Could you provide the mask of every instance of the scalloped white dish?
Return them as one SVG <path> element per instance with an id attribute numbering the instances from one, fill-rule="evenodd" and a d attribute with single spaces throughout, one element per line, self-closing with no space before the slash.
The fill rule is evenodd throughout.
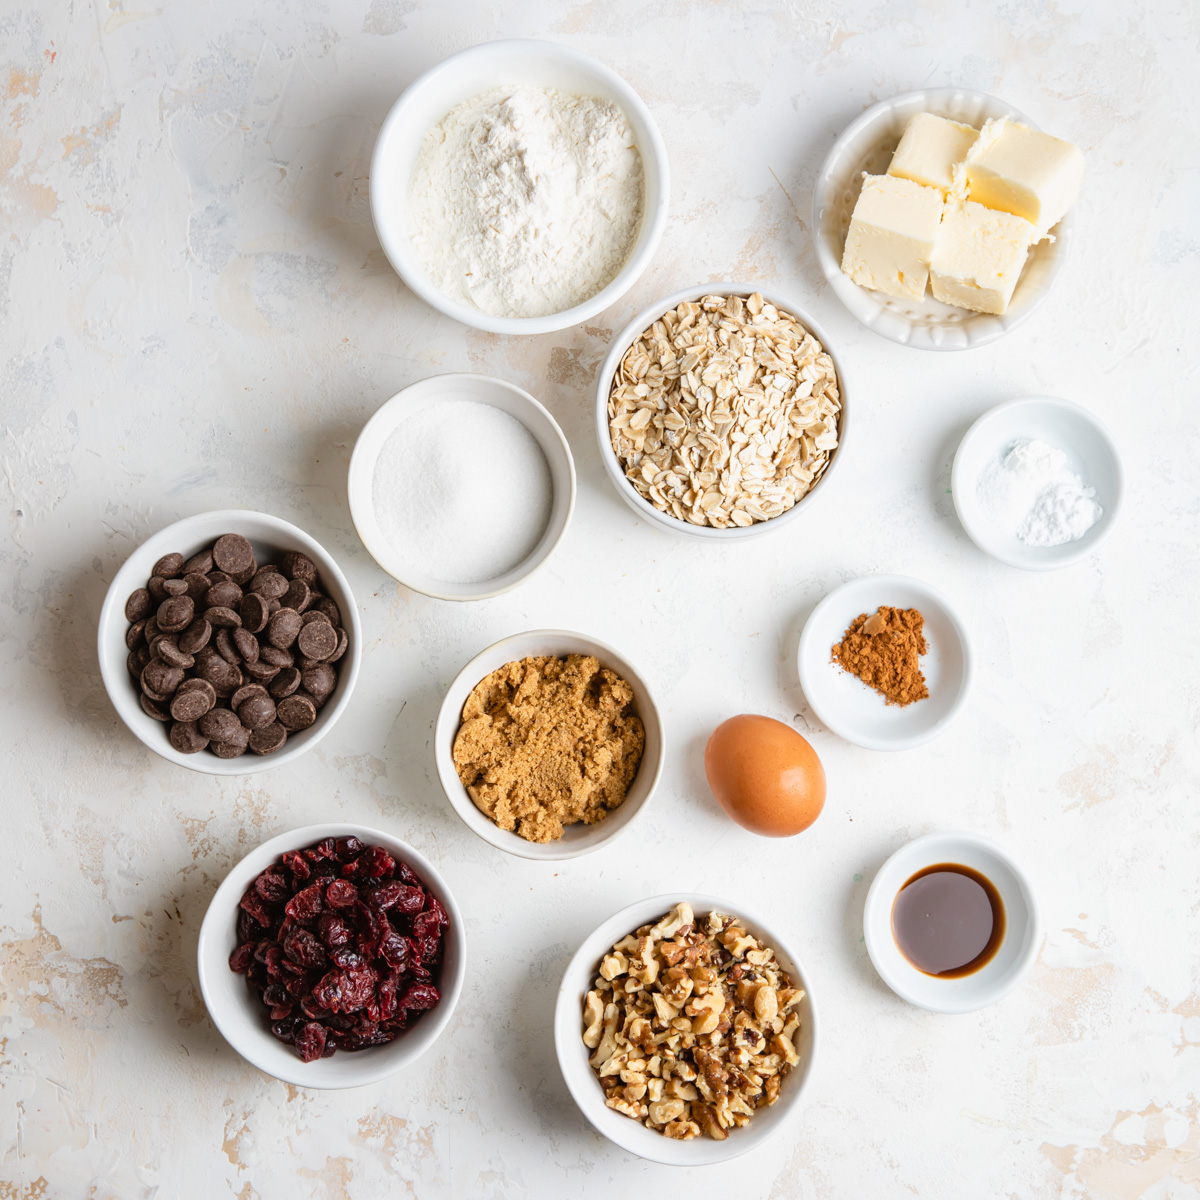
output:
<path id="1" fill-rule="evenodd" d="M 1044 241 L 1033 247 L 1006 314 L 999 315 L 980 313 L 943 304 L 929 294 L 919 303 L 862 288 L 841 272 L 841 262 L 850 220 L 860 192 L 862 173 L 883 174 L 910 118 L 923 111 L 979 127 L 988 119 L 1008 116 L 1036 130 L 1035 122 L 1007 102 L 987 94 L 959 88 L 935 88 L 910 92 L 872 106 L 848 126 L 832 147 L 819 172 L 813 196 L 813 228 L 818 260 L 825 276 L 840 301 L 860 323 L 886 339 L 918 349 L 952 351 L 976 348 L 1001 338 L 1026 319 L 1048 295 L 1066 263 L 1072 239 L 1074 215 L 1071 211 L 1053 228 L 1054 241 Z"/>

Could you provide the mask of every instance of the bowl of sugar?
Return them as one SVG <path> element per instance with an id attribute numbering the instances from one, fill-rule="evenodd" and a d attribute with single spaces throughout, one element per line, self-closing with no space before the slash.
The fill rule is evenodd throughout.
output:
<path id="1" fill-rule="evenodd" d="M 348 489 L 350 512 L 360 539 L 382 569 L 410 589 L 438 599 L 461 601 L 485 599 L 511 590 L 534 574 L 550 558 L 570 523 L 577 491 L 572 453 L 559 425 L 536 399 L 512 383 L 480 374 L 458 373 L 430 377 L 409 386 L 383 404 L 361 431 L 350 462 Z"/>

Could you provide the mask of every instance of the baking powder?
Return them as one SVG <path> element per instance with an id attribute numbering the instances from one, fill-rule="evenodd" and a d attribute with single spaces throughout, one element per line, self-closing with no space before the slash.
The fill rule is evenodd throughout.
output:
<path id="1" fill-rule="evenodd" d="M 984 468 L 978 484 L 978 497 L 983 508 L 993 522 L 1032 547 L 1052 547 L 1078 540 L 1100 519 L 1104 511 L 1095 498 L 1095 489 L 1089 486 L 1072 470 L 1062 450 L 1038 439 L 1020 439 Z"/>
<path id="2" fill-rule="evenodd" d="M 394 429 L 379 452 L 372 479 L 373 506 L 380 532 L 407 569 L 438 581 L 468 585 L 495 578 L 518 566 L 536 547 L 549 522 L 553 484 L 548 463 L 538 441 L 518 419 L 489 405 L 465 400 L 444 400 L 416 411 Z"/>
<path id="3" fill-rule="evenodd" d="M 606 100 L 529 87 L 491 89 L 458 106 L 426 136 L 409 185 L 408 212 L 413 242 L 424 266 L 440 289 L 454 299 L 500 317 L 529 317 L 557 313 L 583 302 L 606 286 L 622 268 L 638 236 L 644 205 L 644 172 L 634 135 L 622 110 Z"/>

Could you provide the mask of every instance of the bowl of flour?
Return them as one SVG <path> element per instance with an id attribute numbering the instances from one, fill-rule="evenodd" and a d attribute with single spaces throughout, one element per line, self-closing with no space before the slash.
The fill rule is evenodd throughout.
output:
<path id="1" fill-rule="evenodd" d="M 359 434 L 349 468 L 348 495 L 352 518 L 361 541 L 383 570 L 411 589 L 438 599 L 461 601 L 483 599 L 505 593 L 526 580 L 548 561 L 569 525 L 575 502 L 576 480 L 572 455 L 563 433 L 549 412 L 529 394 L 502 379 L 462 372 L 429 377 L 401 391 L 381 406 Z"/>
<path id="2" fill-rule="evenodd" d="M 1051 570 L 1067 566 L 1091 554 L 1112 529 L 1122 503 L 1125 479 L 1116 440 L 1088 409 L 1064 399 L 1036 396 L 1013 399 L 991 409 L 975 422 L 959 444 L 952 469 L 951 486 L 955 508 L 964 529 L 980 549 L 1009 565 L 1028 570 Z"/>
<path id="3" fill-rule="evenodd" d="M 666 150 L 650 112 L 628 84 L 601 63 L 568 47 L 534 40 L 508 40 L 477 45 L 446 60 L 409 85 L 382 125 L 371 164 L 370 203 L 377 235 L 390 263 L 410 289 L 439 311 L 469 326 L 496 333 L 541 334 L 584 322 L 623 296 L 649 264 L 665 225 L 669 188 Z"/>

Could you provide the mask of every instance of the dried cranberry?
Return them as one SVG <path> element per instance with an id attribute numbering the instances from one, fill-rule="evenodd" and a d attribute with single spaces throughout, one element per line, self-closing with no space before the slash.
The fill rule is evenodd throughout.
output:
<path id="1" fill-rule="evenodd" d="M 268 1014 L 269 1018 L 274 1021 L 291 1016 L 294 1010 L 294 1005 L 290 1003 L 271 1007 Z"/>
<path id="2" fill-rule="evenodd" d="M 252 886 L 245 894 L 239 903 L 239 907 L 264 928 L 269 928 L 272 923 L 272 919 L 260 897 Z"/>
<path id="3" fill-rule="evenodd" d="M 426 897 L 425 911 L 435 916 L 439 924 L 443 927 L 449 925 L 449 918 L 440 902 L 429 892 Z"/>
<path id="4" fill-rule="evenodd" d="M 432 1008 L 440 1001 L 440 994 L 437 988 L 431 984 L 425 983 L 417 983 L 408 987 L 398 1001 L 399 1005 L 406 1010 L 427 1010 Z"/>
<path id="5" fill-rule="evenodd" d="M 386 935 L 381 942 L 379 954 L 388 965 L 398 969 L 403 969 L 407 964 L 410 957 L 409 940 L 394 932 Z"/>
<path id="6" fill-rule="evenodd" d="M 284 1042 L 290 1044 L 294 1042 L 296 1030 L 299 1023 L 294 1019 L 290 1018 L 278 1020 L 271 1026 L 271 1032 L 275 1037 Z"/>
<path id="7" fill-rule="evenodd" d="M 253 960 L 256 944 L 252 942 L 242 942 L 229 957 L 229 965 L 231 970 L 240 974 L 246 972 Z"/>
<path id="8" fill-rule="evenodd" d="M 265 904 L 274 907 L 285 903 L 292 894 L 288 881 L 282 876 L 265 870 L 255 881 L 254 888 Z"/>
<path id="9" fill-rule="evenodd" d="M 366 847 L 361 840 L 353 836 L 342 837 L 335 840 L 335 856 L 341 863 L 347 863 L 358 857 Z"/>
<path id="10" fill-rule="evenodd" d="M 319 879 L 327 879 L 339 877 L 340 869 L 339 865 L 336 860 L 331 858 L 322 860 L 313 866 L 313 877 Z"/>
<path id="11" fill-rule="evenodd" d="M 301 928 L 290 934 L 283 945 L 285 954 L 295 963 L 305 968 L 315 968 L 324 966 L 326 962 L 326 954 L 324 948 L 313 933 L 306 929 Z"/>
<path id="12" fill-rule="evenodd" d="M 306 881 L 311 876 L 311 865 L 301 852 L 294 851 L 282 854 L 282 864 L 291 871 L 294 880 L 298 882 Z"/>
<path id="13" fill-rule="evenodd" d="M 330 838 L 302 851 L 305 858 L 314 863 L 324 859 L 332 858 L 335 853 L 335 840 Z"/>
<path id="14" fill-rule="evenodd" d="M 399 913 L 412 914 L 419 912 L 424 901 L 424 896 L 419 889 L 410 887 L 396 880 L 392 880 L 369 890 L 365 898 L 368 906 L 380 910 L 396 909 Z"/>
<path id="15" fill-rule="evenodd" d="M 350 881 L 343 879 L 334 879 L 327 886 L 325 895 L 326 903 L 333 908 L 344 908 L 353 906 L 359 897 L 358 889 Z"/>
<path id="16" fill-rule="evenodd" d="M 239 907 L 236 926 L 237 942 L 242 943 L 251 941 L 258 935 L 257 922 L 244 910 Z"/>
<path id="17" fill-rule="evenodd" d="M 263 1002 L 271 1007 L 289 1003 L 291 999 L 291 995 L 281 983 L 273 983 L 263 993 Z"/>
<path id="18" fill-rule="evenodd" d="M 396 877 L 401 883 L 424 890 L 422 882 L 415 872 L 405 863 L 397 862 Z"/>
<path id="19" fill-rule="evenodd" d="M 364 961 L 362 956 L 356 951 L 347 946 L 330 949 L 328 957 L 339 968 L 345 970 L 362 966 Z"/>
<path id="20" fill-rule="evenodd" d="M 326 1038 L 326 1032 L 323 1026 L 315 1021 L 309 1021 L 295 1037 L 295 1045 L 303 1062 L 312 1062 L 321 1057 L 325 1048 Z"/>
<path id="21" fill-rule="evenodd" d="M 333 948 L 345 945 L 351 939 L 351 931 L 341 917 L 330 912 L 321 916 L 318 923 L 318 934 L 326 946 Z"/>
<path id="22" fill-rule="evenodd" d="M 440 935 L 441 925 L 438 915 L 432 912 L 426 911 L 418 914 L 412 919 L 410 928 L 414 937 L 423 940 L 429 938 L 437 939 Z"/>
<path id="23" fill-rule="evenodd" d="M 313 883 L 301 891 L 296 893 L 286 905 L 286 913 L 298 921 L 309 921 L 316 917 L 322 910 L 323 904 L 322 893 L 323 889 L 321 883 Z"/>

